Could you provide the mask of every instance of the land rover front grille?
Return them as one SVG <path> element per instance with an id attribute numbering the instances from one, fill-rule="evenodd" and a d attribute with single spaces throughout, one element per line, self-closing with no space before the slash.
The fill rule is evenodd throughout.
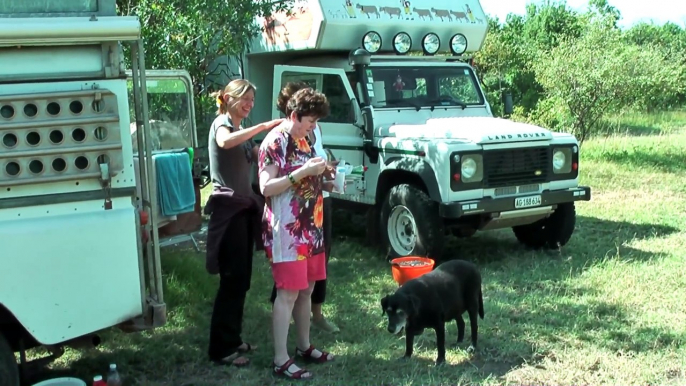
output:
<path id="1" fill-rule="evenodd" d="M 530 148 L 522 148 L 484 151 L 484 187 L 490 188 L 514 185 L 521 185 L 545 182 L 548 180 L 550 162 L 549 147 L 532 147 Z"/>

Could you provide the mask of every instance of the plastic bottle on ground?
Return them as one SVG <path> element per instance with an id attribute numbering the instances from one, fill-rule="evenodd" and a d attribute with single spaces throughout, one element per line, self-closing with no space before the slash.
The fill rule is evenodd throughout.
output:
<path id="1" fill-rule="evenodd" d="M 110 364 L 109 368 L 109 372 L 107 376 L 107 380 L 106 385 L 109 386 L 121 386 L 122 384 L 121 378 L 119 373 L 118 372 L 116 364 Z"/>

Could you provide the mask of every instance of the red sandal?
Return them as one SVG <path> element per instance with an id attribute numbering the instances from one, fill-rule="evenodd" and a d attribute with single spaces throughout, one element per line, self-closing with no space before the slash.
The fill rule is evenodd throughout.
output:
<path id="1" fill-rule="evenodd" d="M 334 358 L 328 359 L 331 354 L 325 351 L 321 351 L 321 356 L 317 357 L 313 357 L 312 354 L 315 349 L 314 345 L 310 345 L 310 346 L 306 351 L 300 350 L 296 345 L 295 353 L 301 357 L 305 360 L 311 363 L 317 363 L 319 364 L 329 362 L 334 360 Z"/>
<path id="2" fill-rule="evenodd" d="M 307 369 L 301 368 L 297 371 L 292 373 L 288 370 L 292 364 L 294 365 L 295 358 L 291 358 L 281 366 L 277 366 L 274 362 L 274 366 L 273 370 L 276 375 L 284 377 L 291 379 L 298 379 L 307 380 L 312 378 L 313 374 L 309 371 Z M 304 374 L 311 374 L 307 377 L 303 377 Z"/>

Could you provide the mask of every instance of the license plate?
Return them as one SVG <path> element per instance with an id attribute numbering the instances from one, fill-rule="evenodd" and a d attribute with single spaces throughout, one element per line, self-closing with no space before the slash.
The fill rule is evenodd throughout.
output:
<path id="1" fill-rule="evenodd" d="M 515 208 L 523 208 L 539 206 L 541 205 L 541 195 L 537 195 L 533 196 L 521 197 L 515 198 L 515 199 L 514 205 L 515 203 Z"/>

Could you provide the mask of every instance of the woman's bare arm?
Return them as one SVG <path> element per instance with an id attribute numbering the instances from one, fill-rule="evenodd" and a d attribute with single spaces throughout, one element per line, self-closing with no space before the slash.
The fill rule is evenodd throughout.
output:
<path id="1" fill-rule="evenodd" d="M 271 164 L 263 168 L 259 176 L 260 186 L 260 191 L 264 197 L 274 196 L 286 191 L 291 184 L 295 183 L 308 176 L 321 176 L 326 166 L 326 161 L 318 156 L 310 159 L 304 164 L 297 169 L 290 173 L 293 181 L 286 176 L 278 177 L 279 168 L 276 164 Z"/>
<path id="2" fill-rule="evenodd" d="M 216 132 L 215 139 L 219 147 L 225 149 L 229 149 L 239 145 L 247 141 L 262 132 L 272 128 L 283 122 L 283 118 L 274 120 L 256 125 L 249 128 L 232 132 L 225 126 L 219 127 Z"/>
<path id="3" fill-rule="evenodd" d="M 277 177 L 278 173 L 278 165 L 267 165 L 262 171 L 259 176 L 260 191 L 264 197 L 268 197 L 280 194 L 287 190 L 292 184 L 288 176 Z M 305 177 L 305 168 L 301 167 L 290 174 L 296 182 Z"/>

